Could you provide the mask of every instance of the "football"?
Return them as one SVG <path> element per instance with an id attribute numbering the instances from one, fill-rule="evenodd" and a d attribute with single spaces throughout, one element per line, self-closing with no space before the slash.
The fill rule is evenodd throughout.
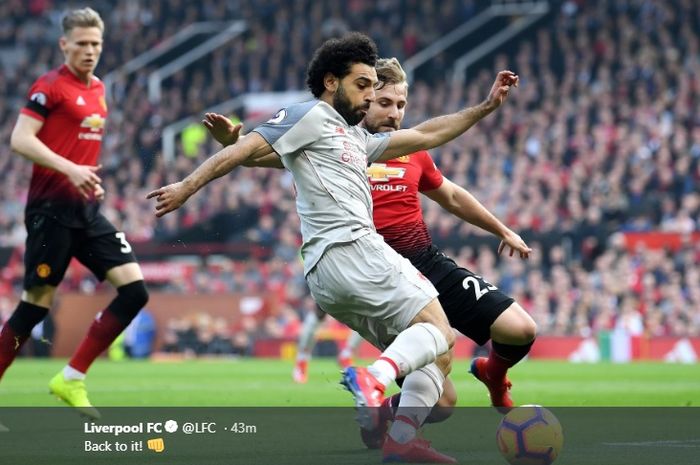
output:
<path id="1" fill-rule="evenodd" d="M 562 450 L 563 444 L 563 434 L 561 425 L 552 412 L 543 407 L 535 405 L 526 405 L 514 409 L 504 416 L 497 430 L 497 445 L 504 458 L 512 465 L 549 465 L 553 463 Z"/>

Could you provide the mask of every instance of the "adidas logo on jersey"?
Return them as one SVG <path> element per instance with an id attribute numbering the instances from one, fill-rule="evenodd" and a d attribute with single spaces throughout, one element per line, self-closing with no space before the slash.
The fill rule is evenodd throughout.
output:
<path id="1" fill-rule="evenodd" d="M 82 106 L 86 105 L 86 103 L 82 96 L 78 96 L 77 101 L 76 99 L 76 104 L 80 106 Z"/>

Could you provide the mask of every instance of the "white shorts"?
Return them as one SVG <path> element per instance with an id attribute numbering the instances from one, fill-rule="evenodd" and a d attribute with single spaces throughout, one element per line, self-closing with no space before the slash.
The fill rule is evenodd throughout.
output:
<path id="1" fill-rule="evenodd" d="M 336 245 L 327 250 L 306 277 L 312 295 L 319 306 L 330 315 L 358 332 L 361 336 L 380 349 L 386 348 L 400 332 L 406 329 L 417 314 L 439 294 L 432 284 L 411 263 L 388 246 L 380 235 L 372 232 L 352 242 Z"/>

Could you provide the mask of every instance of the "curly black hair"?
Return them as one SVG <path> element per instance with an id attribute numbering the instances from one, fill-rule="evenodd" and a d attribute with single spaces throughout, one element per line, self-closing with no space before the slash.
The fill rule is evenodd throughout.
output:
<path id="1" fill-rule="evenodd" d="M 329 39 L 317 49 L 308 67 L 306 82 L 313 95 L 317 98 L 325 91 L 324 78 L 326 74 L 330 73 L 340 79 L 348 75 L 353 64 L 362 63 L 374 67 L 378 58 L 377 46 L 371 38 L 359 32 L 352 32 L 340 38 Z"/>

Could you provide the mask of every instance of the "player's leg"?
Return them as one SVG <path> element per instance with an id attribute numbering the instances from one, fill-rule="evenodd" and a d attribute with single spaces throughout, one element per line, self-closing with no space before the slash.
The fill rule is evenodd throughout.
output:
<path id="1" fill-rule="evenodd" d="M 27 235 L 24 259 L 25 272 L 24 281 L 24 289 L 17 307 L 6 323 L 0 329 L 0 379 L 11 364 L 19 351 L 30 335 L 32 328 L 45 318 L 52 304 L 56 288 L 63 278 L 72 256 L 72 238 L 71 231 L 46 216 L 34 214 L 27 217 L 25 221 Z"/>
<path id="2" fill-rule="evenodd" d="M 349 335 L 342 350 L 338 353 L 338 364 L 344 369 L 349 367 L 353 365 L 353 358 L 359 346 L 363 340 L 362 336 L 357 332 L 352 329 Z"/>
<path id="3" fill-rule="evenodd" d="M 15 310 L 8 320 L 0 329 L 0 379 L 10 366 L 26 341 L 29 337 L 33 328 L 46 317 L 52 302 L 56 286 L 36 286 L 23 292 L 21 299 Z"/>
<path id="4" fill-rule="evenodd" d="M 536 337 L 537 325 L 527 312 L 518 303 L 514 302 L 504 311 L 499 315 L 490 327 L 491 349 L 488 357 L 480 357 L 473 360 L 471 370 L 474 375 L 488 385 L 493 406 L 509 408 L 514 405 L 508 393 L 512 383 L 507 379 L 507 371 L 525 357 L 529 352 Z"/>
<path id="5" fill-rule="evenodd" d="M 116 339 L 148 301 L 148 294 L 141 269 L 136 262 L 131 247 L 125 239 L 123 233 L 115 232 L 94 237 L 85 237 L 83 246 L 76 251 L 76 258 L 93 272 L 99 280 L 107 279 L 116 289 L 117 295 L 105 308 L 97 314 L 86 335 L 63 370 L 54 376 L 49 384 L 51 391 L 72 406 L 82 408 L 85 414 L 92 416 L 100 416 L 88 400 L 84 381 L 87 371 L 97 357 Z M 108 223 L 102 227 L 112 226 Z"/>
<path id="6" fill-rule="evenodd" d="M 369 430 L 361 428 L 361 438 L 364 444 L 370 449 L 379 449 L 384 444 L 390 423 L 393 422 L 401 399 L 401 391 L 384 400 L 380 408 L 380 421 L 377 429 Z M 446 378 L 443 384 L 442 394 L 438 400 L 437 404 L 432 408 L 424 423 L 436 423 L 444 421 L 452 415 L 457 401 L 457 392 L 450 378 Z M 404 379 L 397 379 L 396 382 L 402 388 Z"/>
<path id="7" fill-rule="evenodd" d="M 443 381 L 450 370 L 451 354 L 449 350 L 454 343 L 454 334 L 436 297 L 438 291 L 407 260 L 399 255 L 378 237 L 364 236 L 354 243 L 330 249 L 312 272 L 307 276 L 310 288 L 316 300 L 328 313 L 357 331 L 372 344 L 385 349 L 377 360 L 367 368 L 350 367 L 344 371 L 343 383 L 355 398 L 360 426 L 366 429 L 376 428 L 379 422 L 379 412 L 386 386 L 399 377 L 406 377 L 407 409 L 401 420 L 405 420 L 406 428 L 385 444 L 383 452 L 385 461 L 435 461 L 452 464 L 453 459 L 437 452 L 426 442 L 415 437 L 415 430 L 425 419 L 441 395 Z"/>
<path id="8" fill-rule="evenodd" d="M 506 375 L 507 369 L 521 359 L 528 352 L 534 338 L 536 328 L 534 322 L 524 310 L 510 297 L 501 292 L 498 288 L 474 273 L 457 265 L 452 259 L 436 252 L 431 262 L 431 268 L 424 271 L 431 280 L 439 281 L 435 284 L 440 294 L 439 298 L 452 327 L 463 333 L 480 345 L 486 344 L 491 337 L 495 335 L 494 348 L 490 356 L 476 359 L 472 362 L 471 369 L 472 374 L 487 386 L 492 405 L 501 408 L 510 408 L 513 404 L 509 391 L 512 385 Z"/>
<path id="9" fill-rule="evenodd" d="M 298 383 L 306 383 L 308 375 L 308 364 L 311 358 L 312 351 L 316 341 L 316 334 L 326 315 L 316 304 L 313 309 L 309 309 L 306 313 L 299 336 L 295 366 L 292 373 L 293 380 Z"/>
<path id="10" fill-rule="evenodd" d="M 386 348 L 379 359 L 368 368 L 350 368 L 346 370 L 343 382 L 354 395 L 357 407 L 378 407 L 383 399 L 383 391 L 395 379 L 433 362 L 440 355 L 448 351 L 454 342 L 454 335 L 436 297 L 437 293 L 433 286 L 412 267 L 409 262 L 384 243 L 379 235 L 366 235 L 353 242 L 333 247 L 326 252 L 322 258 L 307 276 L 309 287 L 317 303 L 333 317 L 354 329 L 375 346 Z M 370 427 L 375 418 L 364 418 Z"/>
<path id="11" fill-rule="evenodd" d="M 382 447 L 383 458 L 384 462 L 419 462 L 456 463 L 455 459 L 439 452 L 432 448 L 428 442 L 417 438 L 417 431 L 436 408 L 437 403 L 444 393 L 445 378 L 442 372 L 450 370 L 443 364 L 450 364 L 451 357 L 444 355 L 437 358 L 436 363 L 427 365 L 407 375 L 403 383 L 399 402 L 394 414 L 394 419 Z"/>
<path id="12" fill-rule="evenodd" d="M 140 268 L 137 263 L 133 262 L 113 268 L 106 273 L 106 279 L 117 289 L 117 295 L 102 311 L 97 314 L 85 337 L 71 358 L 64 371 L 64 378 L 69 379 L 84 379 L 87 371 L 94 361 L 123 331 L 148 301 L 148 294 Z"/>

